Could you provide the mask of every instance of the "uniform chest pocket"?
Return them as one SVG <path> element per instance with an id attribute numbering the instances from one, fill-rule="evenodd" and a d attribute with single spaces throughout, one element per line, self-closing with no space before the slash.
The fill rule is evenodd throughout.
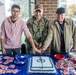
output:
<path id="1" fill-rule="evenodd" d="M 36 25 L 33 25 L 33 29 L 32 29 L 34 33 L 36 33 L 38 29 Z"/>
<path id="2" fill-rule="evenodd" d="M 33 27 L 33 31 L 36 32 L 42 32 L 44 30 L 44 26 L 42 25 L 38 26 L 34 25 Z"/>
<path id="3" fill-rule="evenodd" d="M 43 25 L 45 24 L 41 24 L 40 27 L 40 31 L 43 31 L 45 26 Z"/>

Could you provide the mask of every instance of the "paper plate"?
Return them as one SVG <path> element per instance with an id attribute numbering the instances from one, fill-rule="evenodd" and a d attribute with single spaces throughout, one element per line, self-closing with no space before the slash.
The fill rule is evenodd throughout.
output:
<path id="1" fill-rule="evenodd" d="M 55 53 L 54 58 L 58 60 L 64 59 L 64 55 L 60 54 L 56 54 Z"/>

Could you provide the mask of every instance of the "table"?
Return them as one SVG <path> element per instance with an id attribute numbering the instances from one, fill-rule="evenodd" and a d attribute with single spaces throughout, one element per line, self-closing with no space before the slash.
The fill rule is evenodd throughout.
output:
<path id="1" fill-rule="evenodd" d="M 32 74 L 28 73 L 27 69 L 28 71 L 28 59 L 33 56 L 38 56 L 36 55 L 26 55 L 26 63 L 23 65 L 16 65 L 16 67 L 15 68 L 20 70 L 18 73 L 14 74 L 0 74 L 3 75 L 51 75 L 49 74 Z M 51 57 L 54 63 L 54 65 L 55 65 L 57 61 L 58 60 L 54 59 L 53 55 L 41 55 L 43 56 L 47 56 Z M 53 75 L 61 75 L 60 71 L 57 69 L 57 74 L 50 74 Z M 66 59 L 68 56 L 66 53 L 65 55 Z M 10 55 L 9 54 L 9 56 L 10 56 Z M 12 61 L 12 63 L 13 63 L 13 62 Z"/>

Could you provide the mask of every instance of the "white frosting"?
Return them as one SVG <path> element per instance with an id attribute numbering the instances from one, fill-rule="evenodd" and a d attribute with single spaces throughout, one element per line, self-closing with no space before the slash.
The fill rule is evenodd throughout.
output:
<path id="1" fill-rule="evenodd" d="M 30 58 L 29 63 L 29 72 L 34 73 L 56 73 L 56 70 L 54 65 L 52 59 L 46 56 L 41 56 L 41 59 L 40 56 L 34 56 Z M 41 61 L 42 59 L 42 63 Z"/>

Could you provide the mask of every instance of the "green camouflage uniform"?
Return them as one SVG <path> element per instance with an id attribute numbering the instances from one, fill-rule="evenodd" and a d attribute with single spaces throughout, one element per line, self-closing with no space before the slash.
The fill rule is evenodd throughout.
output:
<path id="1" fill-rule="evenodd" d="M 41 17 L 40 21 L 38 22 L 36 21 L 34 16 L 27 21 L 27 25 L 32 35 L 35 45 L 37 45 L 42 42 L 43 43 L 47 35 L 48 31 L 48 27 L 50 23 L 49 20 L 45 17 Z M 31 54 L 32 53 L 31 46 L 28 41 L 29 40 L 26 40 L 27 44 L 27 54 Z M 47 49 L 45 53 L 48 54 L 50 54 L 50 49 Z"/>

